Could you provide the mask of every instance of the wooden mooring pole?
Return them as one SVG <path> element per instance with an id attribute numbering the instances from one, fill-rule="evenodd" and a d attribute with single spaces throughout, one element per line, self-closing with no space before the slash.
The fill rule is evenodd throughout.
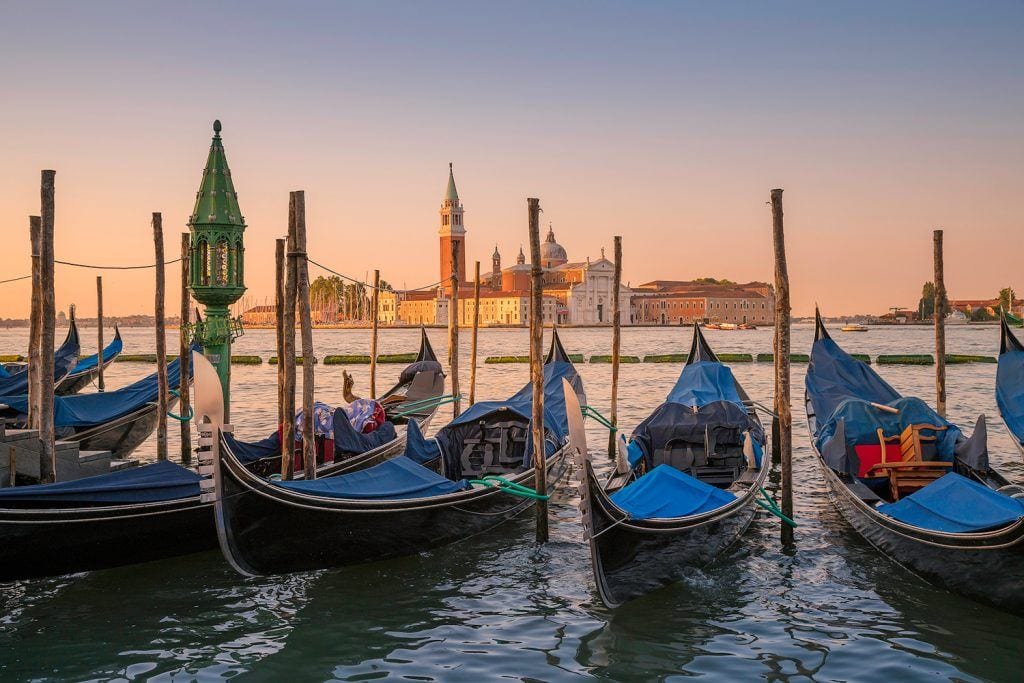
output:
<path id="1" fill-rule="evenodd" d="M 282 435 L 287 416 L 284 410 L 284 367 L 284 324 L 286 265 L 285 267 L 287 239 L 277 238 L 276 242 L 275 259 L 275 317 L 277 368 L 277 424 L 279 431 Z M 291 470 L 292 454 L 290 449 L 282 446 L 281 453 L 281 475 L 283 479 L 291 479 Z"/>
<path id="2" fill-rule="evenodd" d="M 295 198 L 295 244 L 298 255 L 296 260 L 297 272 L 297 290 L 303 363 L 303 381 L 302 402 L 303 424 L 302 428 L 303 460 L 306 480 L 314 480 L 316 472 L 316 446 L 314 438 L 315 415 L 314 417 L 315 361 L 313 348 L 309 286 L 308 262 L 306 251 L 306 235 L 304 191 L 298 191 L 291 193 Z"/>
<path id="3" fill-rule="evenodd" d="M 97 298 L 97 333 L 98 355 L 98 364 L 97 387 L 99 392 L 105 391 L 104 370 L 104 355 L 103 357 L 104 343 L 103 314 L 103 289 L 102 276 L 96 276 Z"/>
<path id="4" fill-rule="evenodd" d="M 167 460 L 168 452 L 167 438 L 168 384 L 166 354 L 164 250 L 161 213 L 155 211 L 152 215 L 152 222 L 155 250 L 155 315 L 156 337 L 156 356 L 158 388 L 157 461 Z"/>
<path id="5" fill-rule="evenodd" d="M 612 339 L 612 369 L 611 388 L 610 421 L 612 425 L 617 427 L 617 409 L 618 383 L 620 364 L 621 330 L 620 313 L 620 300 L 619 291 L 621 287 L 622 261 L 621 236 L 614 236 L 614 247 L 613 304 Z M 616 451 L 617 431 L 613 429 L 609 431 L 608 450 L 608 458 L 616 459 Z"/>
<path id="6" fill-rule="evenodd" d="M 448 315 L 450 379 L 454 398 L 453 404 L 453 416 L 457 418 L 461 413 L 461 404 L 459 378 L 459 302 L 458 249 L 458 242 L 453 240 L 451 244 L 451 265 L 449 310 Z"/>
<path id="7" fill-rule="evenodd" d="M 191 412 L 190 389 L 189 383 L 191 358 L 190 349 L 190 311 L 189 268 L 191 255 L 190 240 L 190 233 L 184 231 L 181 235 L 180 299 L 179 324 L 179 374 L 178 391 L 180 396 L 178 413 L 187 418 Z M 190 420 L 182 420 L 180 424 L 181 462 L 186 465 L 190 464 L 192 451 Z"/>
<path id="8" fill-rule="evenodd" d="M 372 321 L 370 372 L 370 397 L 376 400 L 376 372 L 378 349 L 378 337 L 379 315 L 378 308 L 379 302 L 380 273 L 379 269 L 374 269 L 374 280 L 372 298 L 371 323 Z"/>
<path id="9" fill-rule="evenodd" d="M 55 360 L 54 336 L 55 331 L 54 259 L 55 187 L 55 170 L 43 170 L 41 176 L 41 275 L 40 279 L 41 291 L 40 348 L 39 381 L 40 413 L 39 434 L 41 439 L 40 458 L 40 481 L 45 484 L 56 480 L 56 456 L 54 420 Z"/>
<path id="10" fill-rule="evenodd" d="M 295 196 L 292 192 L 289 203 L 289 217 L 284 301 L 283 308 L 283 335 L 282 354 L 279 358 L 279 362 L 282 366 L 282 410 L 283 414 L 282 435 L 282 453 L 287 465 L 286 480 L 292 479 L 294 471 L 295 427 L 295 386 L 296 382 L 295 357 L 296 270 L 295 221 Z"/>
<path id="11" fill-rule="evenodd" d="M 479 261 L 475 261 L 473 322 L 471 338 L 471 355 L 469 397 L 469 406 L 475 405 L 475 400 L 476 378 L 478 359 L 478 337 L 480 317 L 480 269 L 481 265 Z"/>
<path id="12" fill-rule="evenodd" d="M 943 230 L 938 229 L 933 232 L 934 262 L 934 320 L 936 367 L 936 410 L 941 417 L 946 418 L 946 392 L 945 331 L 944 327 L 945 315 L 946 289 L 944 283 L 943 244 Z"/>
<path id="13" fill-rule="evenodd" d="M 784 515 L 792 519 L 793 514 L 792 465 L 792 429 L 790 371 L 790 292 L 785 247 L 782 195 L 783 189 L 772 189 L 771 194 L 775 271 L 776 304 L 775 309 L 775 345 L 774 352 L 776 409 L 778 414 L 781 473 L 781 508 Z M 793 529 L 788 523 L 781 523 L 781 537 L 784 544 L 793 543 Z"/>
<path id="14" fill-rule="evenodd" d="M 39 383 L 42 348 L 40 344 L 42 315 L 42 289 L 41 285 L 42 271 L 41 216 L 30 216 L 31 262 L 32 278 L 28 370 L 29 384 L 28 389 L 29 403 L 28 424 L 29 428 L 38 430 L 40 425 L 41 395 L 41 387 Z"/>
<path id="15" fill-rule="evenodd" d="M 543 340 L 543 274 L 540 251 L 539 220 L 540 207 L 538 198 L 528 198 L 529 241 L 530 245 L 531 264 L 530 345 L 530 358 L 532 393 L 532 418 L 531 422 L 533 454 L 535 473 L 535 491 L 542 496 L 547 494 L 545 433 L 544 426 L 544 382 L 542 346 Z M 546 543 L 549 537 L 548 520 L 548 504 L 546 500 L 536 500 L 536 539 L 538 543 Z"/>

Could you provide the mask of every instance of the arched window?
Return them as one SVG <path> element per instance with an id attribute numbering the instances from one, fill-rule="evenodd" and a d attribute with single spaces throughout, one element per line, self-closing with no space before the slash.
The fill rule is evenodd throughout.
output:
<path id="1" fill-rule="evenodd" d="M 244 286 L 244 247 L 240 239 L 236 243 L 236 259 L 235 263 L 236 273 L 236 285 L 241 287 Z"/>
<path id="2" fill-rule="evenodd" d="M 208 243 L 205 239 L 201 239 L 199 243 L 199 254 L 200 266 L 199 281 L 200 285 L 205 286 L 210 285 L 210 252 Z"/>
<path id="3" fill-rule="evenodd" d="M 215 260 L 213 264 L 214 277 L 215 279 L 214 284 L 221 286 L 227 285 L 228 279 L 228 247 L 226 239 L 221 238 L 216 245 L 215 255 Z"/>

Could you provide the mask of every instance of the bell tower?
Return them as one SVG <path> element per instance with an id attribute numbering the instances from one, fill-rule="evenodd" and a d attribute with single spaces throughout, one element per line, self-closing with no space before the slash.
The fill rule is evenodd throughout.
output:
<path id="1" fill-rule="evenodd" d="M 452 244 L 455 243 L 458 256 L 458 280 L 460 284 L 466 282 L 465 236 L 466 232 L 463 220 L 464 210 L 459 199 L 454 179 L 452 164 L 449 163 L 449 177 L 446 192 L 439 212 L 440 216 L 440 280 L 444 282 L 445 291 L 450 293 L 450 279 L 452 268 L 451 260 Z"/>

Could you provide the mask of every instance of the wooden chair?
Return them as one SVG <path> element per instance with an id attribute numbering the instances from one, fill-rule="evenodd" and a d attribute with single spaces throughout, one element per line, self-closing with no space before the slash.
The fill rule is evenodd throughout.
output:
<path id="1" fill-rule="evenodd" d="M 903 496 L 918 490 L 948 473 L 951 464 L 943 461 L 926 461 L 922 459 L 924 443 L 937 441 L 937 436 L 922 435 L 920 431 L 925 430 L 936 432 L 946 430 L 945 426 L 922 424 L 909 425 L 899 436 L 885 437 L 881 428 L 876 429 L 882 452 L 882 461 L 871 468 L 868 476 L 888 475 L 891 495 L 893 503 Z M 900 445 L 901 461 L 886 461 L 886 443 L 897 441 Z"/>

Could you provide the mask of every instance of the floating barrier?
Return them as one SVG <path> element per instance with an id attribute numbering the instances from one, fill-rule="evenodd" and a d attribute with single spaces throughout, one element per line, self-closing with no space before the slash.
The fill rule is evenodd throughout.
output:
<path id="1" fill-rule="evenodd" d="M 758 353 L 755 360 L 759 363 L 763 362 L 770 363 L 774 363 L 774 353 Z M 790 354 L 790 361 L 796 363 L 809 363 L 809 355 L 805 354 Z"/>
<path id="2" fill-rule="evenodd" d="M 612 363 L 612 355 L 595 355 L 590 357 L 589 362 L 592 363 Z M 623 355 L 619 358 L 620 363 L 624 364 L 629 363 L 637 363 L 641 362 L 639 357 L 635 356 Z"/>
<path id="3" fill-rule="evenodd" d="M 268 362 L 271 365 L 278 365 L 278 356 L 271 356 Z M 296 356 L 295 361 L 296 365 L 303 365 L 303 356 Z M 313 360 L 314 364 L 318 364 L 318 360 L 314 356 Z"/>
<path id="4" fill-rule="evenodd" d="M 958 354 L 948 354 L 945 356 L 947 364 L 989 363 L 997 363 L 997 359 L 995 357 L 980 355 Z"/>
<path id="5" fill-rule="evenodd" d="M 675 364 L 680 363 L 685 363 L 688 358 L 688 354 L 683 353 L 681 354 L 663 354 L 647 355 L 643 357 L 643 363 L 671 363 Z"/>
<path id="6" fill-rule="evenodd" d="M 231 364 L 248 365 L 260 365 L 264 362 L 261 357 L 256 355 L 233 355 L 230 359 Z"/>
<path id="7" fill-rule="evenodd" d="M 329 355 L 324 357 L 323 365 L 344 365 L 369 364 L 371 359 L 369 355 L 349 354 L 344 354 L 340 355 Z"/>
<path id="8" fill-rule="evenodd" d="M 754 359 L 752 354 L 744 353 L 717 353 L 718 360 L 724 363 L 746 363 L 753 362 Z"/>
<path id="9" fill-rule="evenodd" d="M 877 361 L 880 365 L 890 365 L 894 364 L 911 365 L 934 365 L 935 361 L 934 357 L 930 354 L 904 354 L 900 355 L 882 355 L 878 356 Z"/>
<path id="10" fill-rule="evenodd" d="M 400 354 L 381 354 L 377 356 L 377 362 L 383 364 L 387 363 L 398 364 L 409 364 L 415 362 L 417 358 L 417 353 L 402 353 Z"/>
<path id="11" fill-rule="evenodd" d="M 492 356 L 485 359 L 485 364 L 500 364 L 523 363 L 529 363 L 529 356 Z"/>
<path id="12" fill-rule="evenodd" d="M 23 356 L 15 354 L 10 354 L 8 355 L 0 355 L 0 363 L 26 362 L 26 358 Z"/>

